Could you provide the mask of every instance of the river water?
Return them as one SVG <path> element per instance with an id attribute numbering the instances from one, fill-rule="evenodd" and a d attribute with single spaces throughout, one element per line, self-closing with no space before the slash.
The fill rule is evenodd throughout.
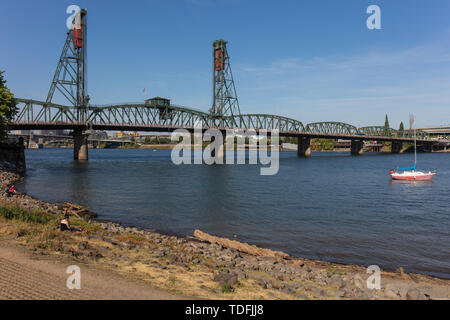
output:
<path id="1" fill-rule="evenodd" d="M 170 159 L 170 150 L 130 150 L 116 149 L 90 150 L 90 160 L 86 163 L 73 162 L 71 149 L 26 150 L 28 171 L 25 181 L 18 189 L 40 199 L 52 202 L 69 201 L 87 206 L 102 219 L 117 221 L 121 223 L 176 234 L 191 235 L 196 228 L 217 236 L 226 237 L 286 252 L 295 256 L 368 266 L 374 264 L 387 269 L 396 269 L 401 266 L 408 272 L 418 272 L 450 279 L 450 154 L 418 154 L 419 168 L 438 170 L 438 175 L 430 182 L 392 182 L 388 174 L 390 168 L 412 165 L 413 155 L 367 154 L 356 158 L 344 153 L 314 153 L 311 159 L 298 159 L 295 153 L 280 153 L 280 170 L 276 176 L 261 176 L 259 165 L 187 165 L 175 166 Z"/>

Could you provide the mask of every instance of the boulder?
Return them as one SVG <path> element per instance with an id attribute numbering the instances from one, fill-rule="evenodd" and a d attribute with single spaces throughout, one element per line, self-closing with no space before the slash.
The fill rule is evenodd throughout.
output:
<path id="1" fill-rule="evenodd" d="M 231 287 L 235 286 L 238 282 L 238 277 L 236 274 L 232 273 L 225 272 L 221 272 L 214 276 L 214 281 L 218 282 L 220 286 L 224 286 L 227 285 Z"/>

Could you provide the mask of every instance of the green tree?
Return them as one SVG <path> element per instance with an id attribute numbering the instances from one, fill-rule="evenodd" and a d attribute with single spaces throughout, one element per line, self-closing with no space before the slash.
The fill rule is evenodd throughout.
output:
<path id="1" fill-rule="evenodd" d="M 326 151 L 333 150 L 334 148 L 334 139 L 323 139 L 317 138 L 311 140 L 311 146 L 314 151 Z"/>
<path id="2" fill-rule="evenodd" d="M 388 121 L 388 116 L 386 113 L 385 119 L 385 123 L 384 127 L 387 129 L 391 128 L 390 127 L 389 120 Z"/>
<path id="3" fill-rule="evenodd" d="M 384 135 L 387 136 L 389 135 L 390 124 L 389 123 L 388 116 L 386 113 L 385 120 L 384 128 L 383 132 L 384 130 Z"/>
<path id="4" fill-rule="evenodd" d="M 404 132 L 404 126 L 403 122 L 400 123 L 399 132 Z"/>
<path id="5" fill-rule="evenodd" d="M 13 94 L 9 90 L 6 85 L 6 80 L 4 80 L 3 75 L 4 71 L 0 71 L 0 141 L 7 139 L 8 127 L 7 123 L 11 121 L 18 110 L 16 101 Z"/>

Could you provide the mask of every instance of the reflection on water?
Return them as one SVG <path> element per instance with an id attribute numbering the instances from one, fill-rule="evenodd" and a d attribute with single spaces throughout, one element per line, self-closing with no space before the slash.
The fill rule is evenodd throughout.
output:
<path id="1" fill-rule="evenodd" d="M 397 184 L 395 183 L 402 184 L 406 184 L 414 186 L 418 186 L 419 187 L 423 185 L 432 184 L 435 182 L 431 180 L 414 181 L 398 180 L 391 180 L 391 184 Z"/>
<path id="2" fill-rule="evenodd" d="M 385 268 L 395 269 L 402 265 L 409 272 L 422 272 L 450 278 L 450 227 L 448 201 L 450 186 L 450 154 L 419 154 L 419 166 L 424 169 L 438 168 L 438 173 L 432 181 L 400 182 L 391 180 L 388 172 L 390 168 L 410 163 L 412 155 L 383 155 L 369 154 L 359 157 L 351 157 L 346 154 L 326 153 L 314 154 L 313 159 L 298 159 L 295 153 L 281 153 L 279 173 L 275 176 L 261 176 L 258 165 L 227 165 L 219 166 L 193 165 L 175 166 L 170 162 L 170 150 L 90 150 L 90 161 L 83 163 L 73 162 L 70 149 L 27 150 L 28 169 L 26 180 L 19 188 L 35 197 L 50 201 L 70 201 L 88 206 L 102 218 L 142 227 L 180 234 L 190 234 L 197 228 L 212 234 L 230 238 L 236 235 L 238 240 L 285 251 L 296 256 L 367 265 L 376 264 Z"/>

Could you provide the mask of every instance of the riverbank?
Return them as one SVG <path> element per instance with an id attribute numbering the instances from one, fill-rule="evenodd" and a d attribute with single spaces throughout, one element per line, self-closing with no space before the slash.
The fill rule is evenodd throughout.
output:
<path id="1" fill-rule="evenodd" d="M 381 290 L 369 290 L 366 285 L 367 274 L 364 266 L 344 265 L 314 260 L 300 259 L 278 252 L 257 248 L 225 239 L 220 239 L 196 232 L 194 237 L 178 237 L 122 226 L 116 223 L 92 220 L 71 216 L 70 223 L 82 231 L 74 233 L 58 231 L 58 224 L 64 213 L 63 206 L 44 202 L 24 195 L 7 198 L 2 194 L 0 198 L 0 223 L 0 237 L 2 244 L 24 249 L 34 256 L 57 262 L 63 260 L 83 265 L 127 278 L 152 288 L 178 295 L 206 299 L 450 299 L 450 281 L 417 274 L 406 274 L 401 269 L 397 272 L 381 272 Z M 0 175 L 0 187 L 3 192 L 7 184 L 19 181 L 21 176 L 3 171 Z"/>

